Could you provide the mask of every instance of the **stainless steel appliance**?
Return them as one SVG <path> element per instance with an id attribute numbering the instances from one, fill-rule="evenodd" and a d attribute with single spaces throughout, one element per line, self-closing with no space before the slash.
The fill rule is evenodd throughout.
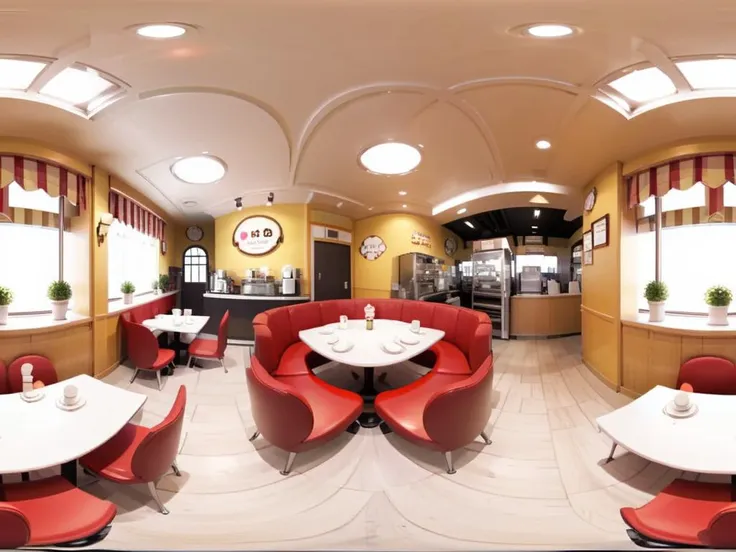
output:
<path id="1" fill-rule="evenodd" d="M 519 276 L 519 293 L 523 294 L 527 293 L 534 294 L 542 294 L 542 282 L 541 267 L 524 266 Z"/>
<path id="2" fill-rule="evenodd" d="M 440 294 L 447 294 L 451 281 L 450 267 L 446 266 L 443 259 L 419 253 L 408 253 L 394 258 L 392 281 L 392 297 L 417 300 L 426 300 L 433 295 Z"/>
<path id="3" fill-rule="evenodd" d="M 291 265 L 287 265 L 282 268 L 281 295 L 296 295 L 300 276 L 300 269 L 294 269 Z"/>
<path id="4" fill-rule="evenodd" d="M 472 257 L 473 271 L 471 305 L 473 309 L 486 312 L 491 319 L 493 328 L 493 335 L 505 339 L 509 339 L 510 321 L 511 263 L 511 253 L 509 249 L 499 249 L 474 253 Z"/>
<path id="5" fill-rule="evenodd" d="M 211 291 L 218 293 L 229 293 L 231 286 L 231 280 L 228 278 L 226 270 L 218 269 L 211 276 Z"/>

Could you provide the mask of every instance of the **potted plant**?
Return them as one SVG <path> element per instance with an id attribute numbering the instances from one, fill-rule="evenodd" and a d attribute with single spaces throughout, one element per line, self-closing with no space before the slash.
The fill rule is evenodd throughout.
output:
<path id="1" fill-rule="evenodd" d="M 129 281 L 124 281 L 121 285 L 121 291 L 123 294 L 123 298 L 124 304 L 128 304 L 128 305 L 133 303 L 133 295 L 136 289 L 133 283 Z"/>
<path id="2" fill-rule="evenodd" d="M 68 282 L 62 280 L 51 282 L 48 291 L 48 298 L 51 300 L 52 314 L 54 320 L 65 320 L 67 314 L 69 301 L 72 295 L 71 287 Z"/>
<path id="3" fill-rule="evenodd" d="M 9 305 L 12 301 L 13 297 L 12 291 L 8 288 L 0 286 L 0 325 L 4 325 L 7 324 L 8 317 Z"/>
<path id="4" fill-rule="evenodd" d="M 160 293 L 159 284 L 158 280 L 154 280 L 152 284 L 152 288 L 155 295 L 157 295 Z"/>
<path id="5" fill-rule="evenodd" d="M 644 295 L 649 304 L 649 322 L 662 322 L 665 318 L 665 303 L 668 296 L 668 289 L 665 283 L 660 281 L 655 280 L 648 283 L 645 289 Z"/>
<path id="6" fill-rule="evenodd" d="M 732 300 L 732 292 L 724 286 L 713 286 L 706 291 L 705 297 L 705 301 L 709 308 L 708 321 L 708 325 L 728 325 L 728 308 Z"/>
<path id="7" fill-rule="evenodd" d="M 165 293 L 168 289 L 169 283 L 169 278 L 168 274 L 161 274 L 159 277 L 159 281 L 158 281 L 161 292 L 161 293 Z"/>

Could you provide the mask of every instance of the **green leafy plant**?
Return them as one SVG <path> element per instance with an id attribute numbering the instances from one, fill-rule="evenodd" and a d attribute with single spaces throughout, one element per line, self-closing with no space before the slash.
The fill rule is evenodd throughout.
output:
<path id="1" fill-rule="evenodd" d="M 72 296 L 72 292 L 71 287 L 68 282 L 62 280 L 58 280 L 51 283 L 48 289 L 48 298 L 53 301 L 65 301 L 69 300 Z"/>
<path id="2" fill-rule="evenodd" d="M 13 295 L 12 291 L 8 288 L 0 286 L 0 306 L 6 306 L 13 302 Z"/>
<path id="3" fill-rule="evenodd" d="M 662 302 L 667 300 L 669 292 L 666 284 L 663 282 L 654 280 L 648 283 L 645 289 L 644 295 L 648 302 Z"/>
<path id="4" fill-rule="evenodd" d="M 136 288 L 135 287 L 133 283 L 129 281 L 124 281 L 121 285 L 120 291 L 124 294 L 130 294 L 135 293 Z"/>
<path id="5" fill-rule="evenodd" d="M 160 289 L 163 291 L 167 291 L 169 284 L 169 278 L 168 274 L 161 274 L 158 281 Z"/>
<path id="6" fill-rule="evenodd" d="M 705 297 L 705 301 L 707 305 L 715 307 L 721 307 L 730 305 L 733 295 L 731 291 L 724 286 L 712 286 L 706 292 Z"/>

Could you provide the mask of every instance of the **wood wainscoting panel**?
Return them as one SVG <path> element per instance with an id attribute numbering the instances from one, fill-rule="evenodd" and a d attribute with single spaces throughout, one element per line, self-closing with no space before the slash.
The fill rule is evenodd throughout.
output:
<path id="1" fill-rule="evenodd" d="M 681 360 L 683 363 L 689 359 L 703 355 L 703 338 L 695 336 L 683 336 L 681 340 Z"/>
<path id="2" fill-rule="evenodd" d="M 510 335 L 522 337 L 540 337 L 569 335 L 581 333 L 581 315 L 580 311 L 581 295 L 560 294 L 551 296 L 512 296 L 510 308 Z"/>
<path id="3" fill-rule="evenodd" d="M 730 338 L 702 338 L 702 355 L 722 357 L 730 360 L 736 363 L 736 339 Z"/>
<path id="4" fill-rule="evenodd" d="M 582 309 L 582 347 L 583 359 L 588 367 L 599 374 L 605 380 L 613 382 L 616 386 L 620 385 L 618 374 L 618 340 L 615 321 L 586 309 Z"/>
<path id="5" fill-rule="evenodd" d="M 676 386 L 677 378 L 682 361 L 681 346 L 681 337 L 671 335 L 657 332 L 649 332 L 649 368 L 647 372 L 647 384 L 646 391 L 658 385 L 663 385 L 672 388 Z"/>
<path id="6" fill-rule="evenodd" d="M 622 329 L 622 343 L 623 356 L 622 360 L 623 368 L 621 385 L 625 388 L 640 394 L 644 393 L 648 388 L 649 354 L 649 330 L 625 326 Z"/>

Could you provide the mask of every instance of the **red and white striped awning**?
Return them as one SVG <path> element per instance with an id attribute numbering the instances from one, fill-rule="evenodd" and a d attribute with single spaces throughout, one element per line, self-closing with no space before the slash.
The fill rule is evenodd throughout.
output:
<path id="1" fill-rule="evenodd" d="M 9 185 L 15 182 L 27 191 L 44 190 L 49 196 L 54 197 L 65 196 L 68 201 L 86 210 L 87 178 L 83 175 L 59 165 L 18 155 L 0 155 L 0 214 L 12 220 L 12 211 L 9 204 Z"/>
<path id="2" fill-rule="evenodd" d="M 724 153 L 722 154 L 710 154 L 675 160 L 656 166 L 628 176 L 629 207 L 632 208 L 645 201 L 651 196 L 662 197 L 672 189 L 687 190 L 700 181 L 709 189 L 706 199 L 707 214 L 711 215 L 723 211 L 724 207 L 723 186 L 729 182 L 734 183 L 735 175 L 736 153 Z"/>
<path id="3" fill-rule="evenodd" d="M 113 217 L 119 221 L 130 226 L 136 230 L 159 240 L 163 241 L 165 238 L 165 222 L 159 217 L 135 201 L 126 196 L 120 192 L 111 188 L 109 194 L 109 210 Z"/>

